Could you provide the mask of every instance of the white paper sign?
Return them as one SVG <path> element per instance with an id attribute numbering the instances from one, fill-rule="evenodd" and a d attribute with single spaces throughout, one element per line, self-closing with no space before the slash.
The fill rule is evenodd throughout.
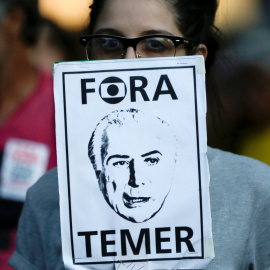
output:
<path id="1" fill-rule="evenodd" d="M 203 58 L 199 56 L 152 59 L 106 61 L 66 62 L 54 64 L 54 87 L 56 110 L 57 152 L 60 196 L 61 230 L 64 263 L 68 269 L 200 269 L 207 266 L 214 256 L 209 197 L 209 174 L 206 153 L 206 120 L 205 74 Z"/>
<path id="2" fill-rule="evenodd" d="M 35 142 L 27 140 L 18 139 L 12 138 L 5 144 L 1 171 L 1 175 L 0 196 L 3 198 L 12 200 L 23 201 L 25 200 L 26 193 L 29 187 L 35 183 L 41 175 L 45 173 L 48 164 L 49 156 L 50 151 L 48 146 L 42 143 Z"/>

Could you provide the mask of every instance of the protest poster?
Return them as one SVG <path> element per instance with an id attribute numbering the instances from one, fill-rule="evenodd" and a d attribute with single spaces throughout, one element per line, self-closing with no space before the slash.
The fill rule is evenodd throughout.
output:
<path id="1" fill-rule="evenodd" d="M 69 269 L 201 269 L 207 266 L 214 257 L 209 192 L 209 172 L 206 154 L 206 105 L 204 60 L 200 55 L 186 57 L 70 62 L 55 63 L 54 68 L 54 89 L 56 113 L 57 158 L 60 200 L 61 232 L 64 264 Z"/>
<path id="2" fill-rule="evenodd" d="M 0 179 L 0 197 L 4 199 L 24 202 L 27 190 L 36 182 L 38 178 L 42 176 L 46 171 L 48 165 L 49 159 L 50 151 L 49 147 L 45 144 L 28 140 L 21 139 L 15 138 L 11 138 L 6 142 L 5 146 L 2 159 L 2 163 Z"/>

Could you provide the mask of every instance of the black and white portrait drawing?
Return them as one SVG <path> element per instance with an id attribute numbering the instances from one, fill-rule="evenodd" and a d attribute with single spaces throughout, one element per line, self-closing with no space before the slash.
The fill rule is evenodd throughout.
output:
<path id="1" fill-rule="evenodd" d="M 174 171 L 177 158 L 177 140 L 172 130 L 167 122 L 155 116 L 148 114 L 136 109 L 129 109 L 114 111 L 103 118 L 97 125 L 91 137 L 88 147 L 88 154 L 96 174 L 100 189 L 106 201 L 113 210 L 119 215 L 127 220 L 137 223 L 145 222 L 155 216 L 161 209 L 169 193 L 174 175 Z"/>

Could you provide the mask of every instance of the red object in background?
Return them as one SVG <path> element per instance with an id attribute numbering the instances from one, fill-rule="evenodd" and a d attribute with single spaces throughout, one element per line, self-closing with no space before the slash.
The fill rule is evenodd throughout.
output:
<path id="1" fill-rule="evenodd" d="M 0 128 L 0 155 L 2 153 L 6 143 L 10 138 L 15 138 L 28 140 L 45 144 L 49 147 L 50 151 L 49 161 L 47 169 L 48 170 L 56 166 L 56 153 L 55 130 L 55 122 L 53 90 L 53 79 L 51 75 L 41 71 L 38 84 L 34 92 L 14 113 Z M 8 248 L 0 250 L 0 270 L 9 270 L 13 269 L 7 263 L 15 249 L 16 243 L 16 231 L 17 221 L 22 207 L 15 204 L 10 201 L 5 201 L 0 199 L 0 220 L 7 222 L 10 226 L 9 230 L 7 230 Z M 3 224 L 0 221 L 0 228 Z M 13 209 L 14 206 L 17 209 Z"/>
<path id="2" fill-rule="evenodd" d="M 0 253 L 0 269 L 3 270 L 12 270 L 14 269 L 7 264 L 8 261 L 15 249 L 16 241 L 16 230 L 13 230 L 11 234 L 11 242 L 10 247 L 6 250 L 1 250 Z"/>
<path id="3" fill-rule="evenodd" d="M 3 151 L 5 144 L 9 138 L 14 138 L 23 139 L 35 142 L 45 143 L 50 149 L 50 156 L 47 170 L 56 166 L 56 153 L 55 130 L 54 108 L 53 87 L 53 80 L 52 75 L 42 72 L 44 73 L 40 73 L 40 77 L 38 85 L 32 96 L 28 98 L 4 124 L 0 128 L 0 151 Z"/>

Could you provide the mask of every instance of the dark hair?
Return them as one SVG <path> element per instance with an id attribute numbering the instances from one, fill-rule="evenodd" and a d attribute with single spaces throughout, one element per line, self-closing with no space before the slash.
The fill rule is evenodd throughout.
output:
<path id="1" fill-rule="evenodd" d="M 206 70 L 214 63 L 216 52 L 219 48 L 220 38 L 220 33 L 218 29 L 214 26 L 215 17 L 218 4 L 218 0 L 164 0 L 168 6 L 171 10 L 175 17 L 176 23 L 181 33 L 186 37 L 195 40 L 196 44 L 200 44 L 201 43 L 206 45 L 208 49 L 208 56 L 206 62 Z M 90 7 L 91 10 L 90 15 L 90 22 L 88 30 L 92 35 L 94 26 L 101 11 L 106 1 L 107 0 L 94 0 L 92 5 Z M 192 54 L 192 51 L 187 51 L 188 54 Z"/>
<path id="2" fill-rule="evenodd" d="M 39 31 L 41 23 L 41 17 L 38 8 L 38 1 L 36 0 L 12 0 L 14 1 L 7 2 L 7 12 L 11 11 L 17 8 L 21 8 L 23 11 L 25 15 L 21 33 L 21 37 L 23 41 L 25 44 L 30 46 L 34 45 L 37 41 Z"/>

